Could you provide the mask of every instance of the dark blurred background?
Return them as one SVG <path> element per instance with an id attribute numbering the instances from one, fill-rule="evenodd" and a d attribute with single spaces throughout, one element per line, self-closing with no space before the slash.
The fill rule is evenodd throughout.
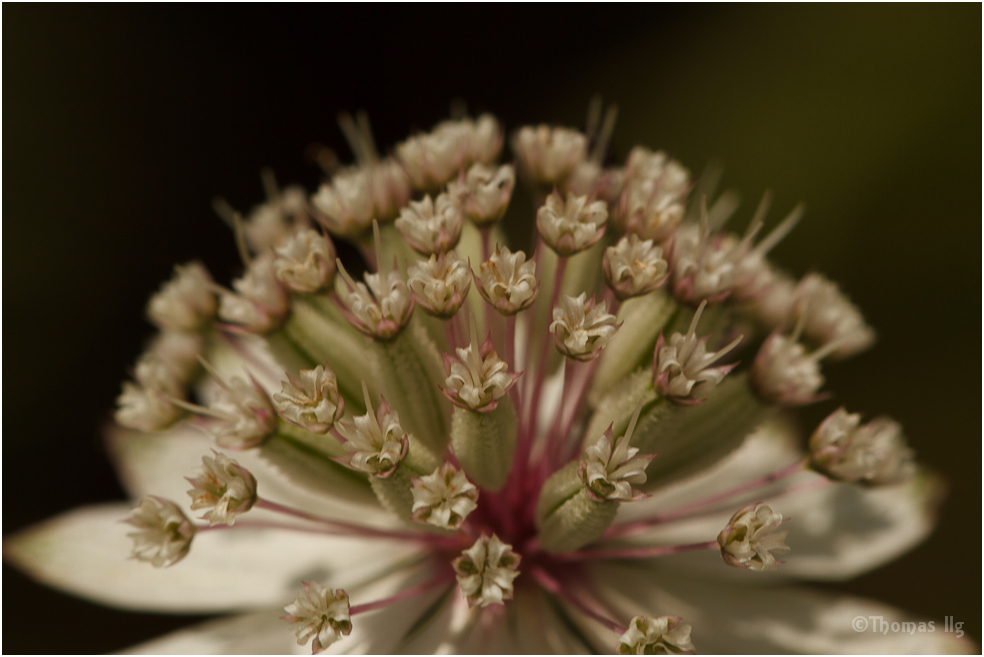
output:
<path id="1" fill-rule="evenodd" d="M 243 210 L 262 200 L 259 169 L 271 165 L 281 180 L 314 187 L 320 175 L 304 154 L 312 142 L 322 142 L 350 157 L 334 121 L 339 110 L 368 110 L 381 148 L 444 118 L 454 97 L 496 114 L 508 129 L 541 120 L 581 126 L 589 97 L 598 92 L 621 107 L 613 149 L 621 158 L 635 142 L 668 150 L 698 173 L 711 160 L 725 164 L 724 184 L 743 193 L 740 227 L 765 188 L 775 190 L 772 222 L 803 200 L 807 218 L 774 253 L 779 263 L 800 275 L 814 266 L 842 284 L 880 333 L 877 348 L 851 361 L 825 368 L 835 399 L 807 411 L 812 423 L 841 403 L 868 416 L 887 412 L 901 421 L 922 460 L 945 474 L 951 489 L 937 531 L 925 544 L 890 565 L 837 588 L 890 602 L 940 623 L 947 614 L 980 639 L 980 450 L 978 417 L 977 330 L 981 86 L 980 6 L 636 6 L 611 9 L 584 7 L 251 7 L 241 8 L 8 5 L 4 44 L 6 242 L 3 272 L 7 331 L 4 535 L 76 505 L 123 497 L 101 448 L 100 428 L 110 416 L 121 381 L 152 331 L 142 318 L 146 299 L 177 263 L 200 257 L 221 278 L 238 265 L 233 240 L 209 206 L 218 193 Z M 4 564 L 5 653 L 98 652 L 117 650 L 193 620 L 122 612 L 98 607 L 38 586 Z"/>

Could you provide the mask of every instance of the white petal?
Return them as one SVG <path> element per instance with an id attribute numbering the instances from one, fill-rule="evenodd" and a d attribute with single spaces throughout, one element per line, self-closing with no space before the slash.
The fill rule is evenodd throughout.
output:
<path id="1" fill-rule="evenodd" d="M 618 522 L 647 518 L 653 515 L 670 511 L 725 491 L 742 483 L 774 472 L 796 461 L 802 456 L 795 432 L 782 421 L 771 421 L 764 424 L 748 437 L 740 447 L 713 467 L 694 476 L 655 491 L 652 496 L 642 501 L 620 507 Z M 741 506 L 737 505 L 732 509 L 732 513 Z"/>
<path id="2" fill-rule="evenodd" d="M 594 575 L 609 586 L 605 594 L 612 610 L 623 622 L 635 614 L 680 616 L 693 626 L 693 643 L 700 653 L 860 653 L 864 654 L 966 652 L 974 648 L 969 641 L 956 639 L 952 632 L 943 632 L 942 619 L 935 620 L 931 630 L 927 620 L 919 632 L 918 620 L 912 632 L 890 630 L 893 622 L 914 621 L 902 612 L 882 604 L 839 594 L 828 594 L 797 587 L 759 588 L 714 583 L 680 576 L 662 568 L 657 578 L 652 571 L 629 565 L 606 564 L 593 567 Z M 879 617 L 890 625 L 886 633 L 872 631 L 872 627 L 882 622 L 871 617 Z M 868 630 L 857 631 L 864 621 Z"/>
<path id="3" fill-rule="evenodd" d="M 108 434 L 107 444 L 125 489 L 134 499 L 150 494 L 170 499 L 189 510 L 190 499 L 186 492 L 190 487 L 183 477 L 192 476 L 201 465 L 202 456 L 210 456 L 217 445 L 206 434 L 189 426 L 179 426 L 169 431 L 157 434 L 150 434 L 113 427 Z M 259 457 L 257 450 L 231 451 L 225 452 L 257 478 L 259 495 L 266 499 L 314 513 L 380 527 L 391 528 L 396 526 L 396 521 L 380 507 L 375 497 L 367 487 L 363 504 L 321 495 L 301 486 L 294 484 L 274 467 Z M 190 518 L 197 516 L 188 510 Z"/>
<path id="4" fill-rule="evenodd" d="M 940 482 L 929 474 L 921 474 L 902 484 L 876 488 L 865 488 L 850 484 L 827 483 L 820 475 L 805 473 L 792 480 L 803 482 L 807 489 L 785 495 L 739 498 L 732 507 L 691 519 L 669 523 L 632 538 L 631 542 L 636 545 L 681 544 L 713 540 L 725 526 L 731 514 L 743 504 L 761 499 L 789 520 L 782 527 L 789 532 L 786 543 L 792 548 L 776 571 L 752 573 L 726 567 L 717 550 L 704 550 L 660 557 L 660 563 L 699 575 L 756 585 L 792 578 L 819 580 L 843 580 L 852 578 L 886 563 L 908 551 L 927 537 L 934 526 L 940 488 Z M 816 489 L 809 482 L 819 485 Z"/>
<path id="5" fill-rule="evenodd" d="M 77 509 L 4 541 L 4 554 L 40 581 L 90 600 L 130 609 L 188 613 L 242 610 L 281 606 L 291 601 L 302 581 L 316 580 L 345 590 L 394 566 L 398 562 L 415 556 L 415 547 L 404 542 L 375 539 L 369 540 L 280 530 L 226 529 L 203 532 L 196 536 L 187 557 L 170 568 L 160 569 L 129 558 L 131 545 L 128 526 L 119 522 L 128 516 L 130 505 L 120 503 Z"/>
<path id="6" fill-rule="evenodd" d="M 310 654 L 310 648 L 297 645 L 294 635 L 287 624 L 278 617 L 284 614 L 282 609 L 276 608 L 264 611 L 205 622 L 126 649 L 120 654 L 155 654 L 159 655 L 196 654 Z"/>

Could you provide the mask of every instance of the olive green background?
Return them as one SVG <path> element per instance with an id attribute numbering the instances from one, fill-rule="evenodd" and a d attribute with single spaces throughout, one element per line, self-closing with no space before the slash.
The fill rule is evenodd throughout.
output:
<path id="1" fill-rule="evenodd" d="M 620 159 L 635 142 L 668 150 L 697 172 L 711 160 L 725 165 L 724 186 L 741 192 L 746 201 L 735 220 L 741 228 L 764 189 L 774 190 L 773 222 L 803 200 L 807 217 L 773 255 L 797 275 L 815 268 L 842 284 L 879 332 L 879 344 L 860 358 L 824 369 L 835 398 L 805 412 L 808 425 L 841 404 L 869 415 L 890 414 L 902 422 L 921 459 L 944 474 L 951 488 L 936 534 L 905 557 L 837 589 L 882 599 L 938 622 L 951 615 L 980 640 L 980 460 L 977 353 L 979 279 L 981 38 L 979 5 L 525 7 L 360 9 L 341 7 L 267 8 L 8 6 L 4 38 L 6 242 L 4 250 L 6 329 L 5 534 L 79 504 L 122 497 L 100 447 L 100 436 L 121 382 L 151 330 L 142 320 L 143 304 L 176 262 L 201 257 L 221 279 L 237 266 L 232 238 L 210 210 L 211 196 L 221 194 L 243 210 L 262 199 L 258 170 L 270 164 L 284 180 L 315 186 L 319 175 L 304 154 L 316 140 L 348 154 L 333 119 L 339 110 L 367 109 L 382 147 L 443 118 L 453 97 L 497 114 L 509 129 L 539 120 L 580 126 L 589 97 L 597 92 L 621 108 L 612 150 Z M 40 587 L 4 564 L 6 652 L 97 652 L 115 650 L 190 620 L 106 610 Z"/>

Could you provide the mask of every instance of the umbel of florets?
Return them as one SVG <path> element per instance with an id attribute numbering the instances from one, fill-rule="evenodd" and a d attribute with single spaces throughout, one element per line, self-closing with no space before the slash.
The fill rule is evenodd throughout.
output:
<path id="1" fill-rule="evenodd" d="M 135 559 L 160 567 L 198 567 L 208 592 L 222 591 L 231 609 L 267 604 L 281 606 L 298 642 L 320 652 L 339 640 L 350 651 L 613 651 L 629 654 L 687 653 L 706 640 L 711 649 L 825 650 L 830 643 L 804 643 L 802 620 L 783 617 L 781 595 L 802 606 L 796 590 L 742 588 L 749 605 L 735 604 L 733 578 L 783 567 L 791 577 L 874 567 L 928 532 L 933 479 L 918 470 L 897 423 L 835 411 L 814 433 L 804 454 L 789 415 L 798 406 L 823 401 L 821 360 L 849 357 L 871 344 L 874 333 L 836 285 L 813 273 L 799 282 L 768 261 L 768 252 L 801 216 L 798 208 L 762 239 L 767 196 L 741 236 L 726 229 L 735 204 L 715 201 L 711 184 L 696 199 L 690 171 L 663 152 L 635 146 L 623 159 L 608 155 L 615 114 L 595 106 L 585 131 L 544 125 L 507 132 L 491 115 L 446 121 L 379 154 L 364 115 L 340 118 L 356 158 L 308 196 L 294 187 L 279 191 L 268 175 L 268 201 L 243 218 L 220 203 L 216 206 L 234 225 L 245 266 L 226 288 L 196 262 L 179 268 L 148 304 L 148 317 L 161 330 L 122 388 L 114 448 L 129 479 L 168 480 L 158 471 L 178 462 L 202 468 L 190 478 L 183 507 L 162 497 L 144 497 L 127 521 Z M 59 553 L 51 566 L 65 579 L 84 575 L 87 549 Z M 508 223 L 527 227 L 532 244 L 511 248 L 504 237 Z M 879 526 L 859 527 L 845 509 L 871 508 Z M 335 239 L 352 242 L 365 262 L 336 258 Z M 515 185 L 526 185 L 534 207 L 516 207 Z M 798 532 L 817 545 L 797 563 Z M 734 629 L 760 622 L 765 615 L 774 634 Z M 41 541 L 49 554 L 72 541 Z M 140 570 L 117 579 L 138 583 Z M 858 560 L 841 553 L 861 547 Z"/>

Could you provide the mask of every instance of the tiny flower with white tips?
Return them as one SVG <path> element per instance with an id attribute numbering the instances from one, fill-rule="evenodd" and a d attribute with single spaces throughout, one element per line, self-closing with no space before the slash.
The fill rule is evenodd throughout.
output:
<path id="1" fill-rule="evenodd" d="M 318 365 L 313 369 L 301 370 L 297 377 L 287 374 L 287 380 L 282 382 L 282 392 L 273 394 L 273 400 L 277 410 L 285 420 L 315 433 L 327 433 L 343 415 L 344 402 L 339 393 L 334 372 L 328 367 Z"/>
<path id="2" fill-rule="evenodd" d="M 617 244 L 606 249 L 602 265 L 604 275 L 607 283 L 619 300 L 640 296 L 659 288 L 667 279 L 668 263 L 662 256 L 662 249 L 654 244 L 653 240 L 644 240 L 633 233 L 621 238 Z"/>
<path id="3" fill-rule="evenodd" d="M 318 218 L 332 234 L 348 238 L 357 238 L 369 229 L 374 218 L 380 221 L 392 220 L 410 197 L 410 181 L 400 165 L 391 159 L 387 159 L 347 169 L 335 174 L 330 182 L 323 183 L 311 198 L 311 204 L 318 214 Z"/>
<path id="4" fill-rule="evenodd" d="M 303 588 L 298 593 L 294 602 L 284 607 L 287 615 L 280 618 L 292 626 L 297 638 L 297 645 L 303 645 L 312 639 L 312 654 L 318 654 L 351 632 L 352 628 L 348 595 L 343 589 L 335 590 L 321 586 L 314 582 L 302 582 Z"/>
<path id="5" fill-rule="evenodd" d="M 304 293 L 312 293 L 330 286 L 335 273 L 335 256 L 334 249 L 330 241 L 314 230 L 306 230 L 294 234 L 282 245 L 275 249 L 276 255 L 274 265 L 277 278 L 291 290 Z"/>
<path id="6" fill-rule="evenodd" d="M 832 356 L 842 358 L 854 355 L 868 348 L 875 340 L 874 330 L 866 323 L 860 311 L 840 290 L 837 285 L 818 274 L 809 274 L 803 278 L 796 291 L 796 300 L 794 306 L 794 318 L 804 320 L 803 334 L 805 338 L 821 346 L 836 343 Z"/>
<path id="7" fill-rule="evenodd" d="M 447 355 L 444 356 L 445 367 L 448 374 L 443 391 L 450 401 L 457 406 L 480 412 L 488 412 L 497 408 L 498 402 L 516 382 L 521 374 L 508 372 L 508 364 L 497 356 L 490 335 L 479 348 L 476 341 L 467 347 L 456 349 L 457 359 Z"/>
<path id="8" fill-rule="evenodd" d="M 417 479 L 413 479 L 413 518 L 419 522 L 427 523 L 445 529 L 458 529 L 466 517 L 477 508 L 478 490 L 467 478 L 464 472 L 457 469 L 449 463 L 444 463 L 431 474 Z"/>
<path id="9" fill-rule="evenodd" d="M 790 337 L 775 332 L 762 344 L 751 369 L 751 381 L 760 397 L 768 402 L 788 406 L 797 406 L 812 403 L 823 397 L 817 394 L 825 381 L 820 368 L 820 361 L 837 345 L 830 345 L 826 348 L 810 353 L 796 338 L 797 331 Z"/>
<path id="10" fill-rule="evenodd" d="M 562 257 L 566 257 L 584 250 L 596 243 L 605 232 L 605 223 L 608 217 L 607 204 L 603 201 L 589 201 L 587 196 L 577 196 L 569 192 L 565 201 L 555 192 L 546 198 L 545 204 L 537 211 L 537 229 L 543 241 Z"/>
<path id="11" fill-rule="evenodd" d="M 419 202 L 412 201 L 400 211 L 400 215 L 396 220 L 395 225 L 409 245 L 424 256 L 446 252 L 454 248 L 460 238 L 462 223 L 462 215 L 460 209 L 449 194 L 442 193 L 433 200 L 428 194 Z"/>
<path id="12" fill-rule="evenodd" d="M 347 310 L 346 314 L 351 323 L 360 331 L 371 337 L 386 340 L 392 339 L 405 327 L 410 318 L 413 307 L 413 300 L 408 287 L 397 269 L 386 272 L 366 273 L 364 277 L 365 283 L 354 281 L 338 260 L 340 278 L 348 289 L 343 291 L 336 283 L 336 288 Z"/>
<path id="13" fill-rule="evenodd" d="M 910 477 L 915 471 L 913 451 L 907 447 L 900 425 L 888 418 L 878 418 L 861 426 L 859 414 L 848 414 L 842 407 L 826 418 L 810 438 L 809 444 L 811 465 L 814 469 L 835 480 L 881 485 L 897 483 Z"/>
<path id="14" fill-rule="evenodd" d="M 732 364 L 715 367 L 709 367 L 732 350 L 742 340 L 741 336 L 719 351 L 709 352 L 706 348 L 707 337 L 697 339 L 696 328 L 706 304 L 705 301 L 697 310 L 686 335 L 675 333 L 671 336 L 669 342 L 665 341 L 661 332 L 654 353 L 654 382 L 664 395 L 676 402 L 686 404 L 694 404 L 702 402 L 736 364 Z"/>
<path id="15" fill-rule="evenodd" d="M 526 126 L 520 129 L 514 138 L 512 144 L 521 171 L 537 184 L 548 185 L 558 184 L 568 177 L 587 156 L 587 139 L 582 133 L 566 128 L 541 125 L 536 127 Z"/>
<path id="16" fill-rule="evenodd" d="M 273 255 L 268 253 L 253 260 L 248 266 L 243 276 L 232 283 L 235 293 L 226 290 L 222 291 L 218 313 L 220 319 L 239 326 L 248 331 L 258 333 L 266 333 L 279 326 L 290 311 L 289 299 L 278 279 L 275 271 Z"/>
<path id="17" fill-rule="evenodd" d="M 655 455 L 639 455 L 639 448 L 629 446 L 633 426 L 616 441 L 610 426 L 599 439 L 585 450 L 585 458 L 579 462 L 578 473 L 591 498 L 597 501 L 631 501 L 642 499 L 644 495 L 633 490 L 632 484 L 643 484 L 647 481 L 646 468 Z"/>
<path id="18" fill-rule="evenodd" d="M 203 465 L 199 476 L 187 479 L 194 488 L 187 492 L 192 499 L 191 510 L 209 509 L 201 518 L 209 521 L 210 527 L 219 524 L 234 525 L 237 514 L 245 513 L 252 508 L 257 499 L 257 483 L 255 477 L 235 461 L 220 453 L 215 453 L 214 458 L 206 456 L 202 458 Z"/>
<path id="19" fill-rule="evenodd" d="M 626 631 L 619 639 L 618 654 L 628 655 L 673 654 L 693 654 L 694 648 L 691 639 L 692 628 L 679 617 L 669 616 L 652 617 L 639 615 L 631 620 Z"/>
<path id="20" fill-rule="evenodd" d="M 519 251 L 514 253 L 504 246 L 497 245 L 495 252 L 487 261 L 481 264 L 480 273 L 476 278 L 476 283 L 482 297 L 503 315 L 512 315 L 532 305 L 538 295 L 539 283 L 535 276 L 535 264 L 533 260 L 526 260 L 525 252 Z"/>
<path id="21" fill-rule="evenodd" d="M 644 238 L 659 241 L 666 239 L 681 222 L 690 186 L 689 172 L 677 162 L 671 159 L 663 152 L 653 152 L 639 146 L 631 151 L 625 167 L 622 191 L 616 220 L 627 233 L 636 234 Z"/>
<path id="22" fill-rule="evenodd" d="M 198 332 L 174 331 L 166 330 L 158 334 L 149 345 L 147 352 L 153 354 L 167 364 L 179 380 L 185 383 L 191 382 L 201 369 L 199 356 L 205 352 L 206 342 L 204 335 Z"/>
<path id="23" fill-rule="evenodd" d="M 133 557 L 141 561 L 149 562 L 156 568 L 168 567 L 180 561 L 189 551 L 191 542 L 195 535 L 196 529 L 177 505 L 168 500 L 152 496 L 143 498 L 138 506 L 132 510 L 129 518 L 123 521 L 139 529 L 127 535 L 134 541 Z"/>
<path id="24" fill-rule="evenodd" d="M 160 328 L 177 331 L 197 331 L 207 326 L 215 315 L 216 301 L 212 286 L 212 279 L 204 266 L 196 261 L 183 266 L 176 266 L 173 278 L 163 285 L 158 293 L 151 297 L 147 307 L 147 314 L 151 321 Z"/>
<path id="25" fill-rule="evenodd" d="M 502 138 L 498 123 L 491 115 L 484 114 L 476 120 L 466 119 L 441 122 L 431 132 L 412 137 L 395 147 L 397 154 L 416 189 L 438 189 L 456 177 L 465 168 L 475 163 L 490 164 L 498 155 L 501 148 Z"/>
<path id="26" fill-rule="evenodd" d="M 453 250 L 439 255 L 431 255 L 428 260 L 421 260 L 408 268 L 408 286 L 413 293 L 414 300 L 426 313 L 442 318 L 449 318 L 455 315 L 463 303 L 470 288 L 472 279 L 471 271 L 466 263 Z"/>
<path id="27" fill-rule="evenodd" d="M 512 551 L 512 546 L 504 543 L 494 534 L 490 537 L 484 535 L 452 562 L 461 591 L 465 596 L 470 607 L 479 606 L 483 608 L 491 604 L 504 605 L 504 601 L 513 598 L 513 581 L 519 574 L 520 555 Z"/>
<path id="28" fill-rule="evenodd" d="M 776 559 L 773 553 L 784 554 L 791 550 L 784 542 L 789 531 L 777 531 L 783 520 L 782 515 L 774 512 L 769 506 L 759 503 L 755 503 L 744 507 L 735 513 L 717 538 L 724 561 L 731 566 L 758 571 L 775 569 L 781 562 Z"/>
<path id="29" fill-rule="evenodd" d="M 365 402 L 368 410 L 365 415 L 357 416 L 352 423 L 338 423 L 338 432 L 346 439 L 343 447 L 351 454 L 343 460 L 353 469 L 383 478 L 389 477 L 406 455 L 409 447 L 409 438 L 400 424 L 399 416 L 382 397 L 378 408 L 374 413 L 366 388 L 364 387 Z"/>
<path id="30" fill-rule="evenodd" d="M 160 391 L 150 389 L 132 382 L 127 381 L 122 384 L 122 390 L 116 401 L 118 407 L 114 415 L 115 421 L 122 426 L 148 432 L 160 430 L 169 427 L 184 413 L 169 401 L 167 395 Z"/>
<path id="31" fill-rule="evenodd" d="M 553 309 L 553 320 L 549 327 L 558 350 L 571 359 L 584 362 L 597 358 L 618 329 L 615 316 L 607 312 L 607 305 L 603 302 L 596 302 L 594 298 L 589 300 L 585 292 L 576 297 L 563 296 L 560 305 Z"/>
<path id="32" fill-rule="evenodd" d="M 300 186 L 291 186 L 279 191 L 272 172 L 266 169 L 263 173 L 264 184 L 267 189 L 268 200 L 252 209 L 242 224 L 242 228 L 246 241 L 252 250 L 257 253 L 266 251 L 283 241 L 297 230 L 306 228 L 309 224 L 309 218 L 306 209 L 306 192 Z M 232 208 L 219 211 L 228 219 Z"/>
<path id="33" fill-rule="evenodd" d="M 487 226 L 501 219 L 507 209 L 515 184 L 515 171 L 511 165 L 505 165 L 495 168 L 481 164 L 473 164 L 463 179 L 449 183 L 448 192 L 458 203 L 464 216 L 479 226 Z"/>
<path id="34" fill-rule="evenodd" d="M 156 349 L 152 348 L 143 354 L 136 364 L 134 370 L 135 382 L 124 382 L 121 393 L 117 400 L 118 409 L 115 416 L 117 421 L 124 426 L 144 431 L 153 431 L 165 428 L 174 423 L 183 413 L 170 399 L 183 396 L 185 383 L 184 373 L 176 368 L 165 356 Z"/>
<path id="35" fill-rule="evenodd" d="M 207 425 L 206 429 L 220 446 L 231 449 L 246 449 L 260 444 L 276 432 L 278 424 L 278 418 L 269 397 L 262 387 L 251 376 L 249 382 L 235 376 L 227 382 L 223 381 L 212 369 L 208 368 L 213 377 L 219 385 L 215 393 L 215 398 L 206 410 L 189 404 L 180 404 L 189 410 L 210 416 L 215 419 Z"/>

